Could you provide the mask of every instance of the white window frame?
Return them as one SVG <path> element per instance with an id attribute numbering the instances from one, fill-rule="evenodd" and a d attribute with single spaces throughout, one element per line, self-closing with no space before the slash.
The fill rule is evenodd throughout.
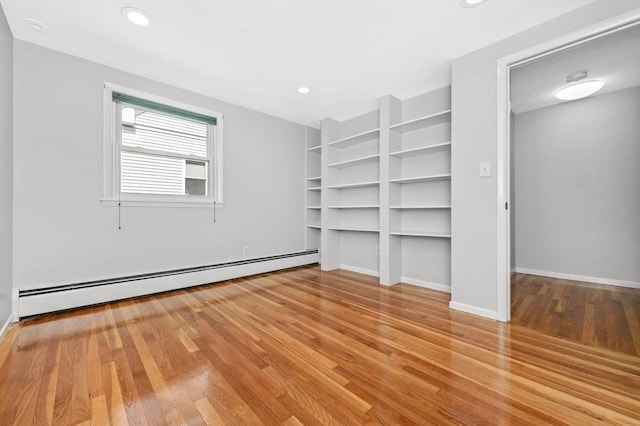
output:
<path id="1" fill-rule="evenodd" d="M 126 205 L 130 206 L 157 207 L 207 207 L 220 206 L 224 204 L 223 187 L 223 114 L 210 110 L 119 85 L 104 81 L 103 88 L 103 192 L 101 202 L 106 206 Z M 117 113 L 116 104 L 113 100 L 113 91 L 169 106 L 209 116 L 216 118 L 216 125 L 209 125 L 207 147 L 209 166 L 207 172 L 207 196 L 187 195 L 120 193 L 121 126 L 121 115 Z M 127 148 L 126 152 L 134 152 L 137 150 Z"/>

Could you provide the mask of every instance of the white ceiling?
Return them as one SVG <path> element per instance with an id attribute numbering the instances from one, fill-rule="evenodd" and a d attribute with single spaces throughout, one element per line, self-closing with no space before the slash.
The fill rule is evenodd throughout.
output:
<path id="1" fill-rule="evenodd" d="M 599 95 L 640 85 L 640 24 L 631 28 L 585 43 L 513 69 L 511 73 L 511 96 L 512 110 L 516 114 L 560 103 L 554 93 L 566 84 L 566 76 L 586 70 L 589 79 L 601 80 L 605 86 L 595 95 Z"/>
<path id="2" fill-rule="evenodd" d="M 479 8 L 462 8 L 457 0 L 431 0 L 341 1 L 331 0 L 247 1 L 169 0 L 163 1 L 75 0 L 0 0 L 15 38 L 40 45 L 300 123 L 316 125 L 324 116 L 341 120 L 377 108 L 378 97 L 388 94 L 405 98 L 450 84 L 450 60 L 558 16 L 593 0 L 490 0 Z M 152 16 L 153 26 L 145 29 L 134 26 L 123 19 L 119 10 L 126 6 L 138 7 Z M 36 18 L 52 29 L 44 35 L 29 28 L 22 22 L 26 18 Z M 296 87 L 307 84 L 313 91 L 309 96 L 297 95 Z"/>

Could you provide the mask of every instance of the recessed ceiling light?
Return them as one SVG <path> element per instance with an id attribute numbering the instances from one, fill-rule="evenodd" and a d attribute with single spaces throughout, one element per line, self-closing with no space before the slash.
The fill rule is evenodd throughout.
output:
<path id="1" fill-rule="evenodd" d="M 309 87 L 305 86 L 302 86 L 298 87 L 297 91 L 299 94 L 303 94 L 305 95 L 310 93 L 311 91 Z"/>
<path id="2" fill-rule="evenodd" d="M 487 0 L 460 0 L 460 4 L 462 7 L 469 8 L 477 7 L 487 2 Z"/>
<path id="3" fill-rule="evenodd" d="M 28 18 L 24 19 L 25 26 L 26 25 L 33 30 L 43 33 L 45 33 L 49 31 L 50 30 L 49 26 L 42 22 L 36 19 L 32 18 Z"/>
<path id="4" fill-rule="evenodd" d="M 603 87 L 604 83 L 598 80 L 588 80 L 569 84 L 565 86 L 556 92 L 555 97 L 561 100 L 577 100 L 591 95 L 597 92 Z"/>
<path id="5" fill-rule="evenodd" d="M 128 20 L 134 24 L 143 27 L 147 27 L 151 26 L 152 21 L 150 16 L 145 12 L 139 9 L 131 7 L 126 7 L 121 10 L 122 15 Z"/>

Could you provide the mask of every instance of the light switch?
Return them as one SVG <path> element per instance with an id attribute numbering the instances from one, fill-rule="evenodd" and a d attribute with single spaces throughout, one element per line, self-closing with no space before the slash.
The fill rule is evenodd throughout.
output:
<path id="1" fill-rule="evenodd" d="M 480 163 L 480 167 L 479 176 L 482 177 L 490 177 L 491 175 L 490 162 L 482 162 Z"/>

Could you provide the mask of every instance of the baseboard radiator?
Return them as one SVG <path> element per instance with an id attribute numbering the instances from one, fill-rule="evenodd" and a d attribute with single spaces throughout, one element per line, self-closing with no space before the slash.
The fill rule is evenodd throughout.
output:
<path id="1" fill-rule="evenodd" d="M 157 293 L 212 283 L 299 266 L 318 263 L 319 259 L 318 249 L 300 252 L 199 266 L 92 281 L 18 290 L 18 314 L 20 318 L 46 313 L 64 310 Z"/>

